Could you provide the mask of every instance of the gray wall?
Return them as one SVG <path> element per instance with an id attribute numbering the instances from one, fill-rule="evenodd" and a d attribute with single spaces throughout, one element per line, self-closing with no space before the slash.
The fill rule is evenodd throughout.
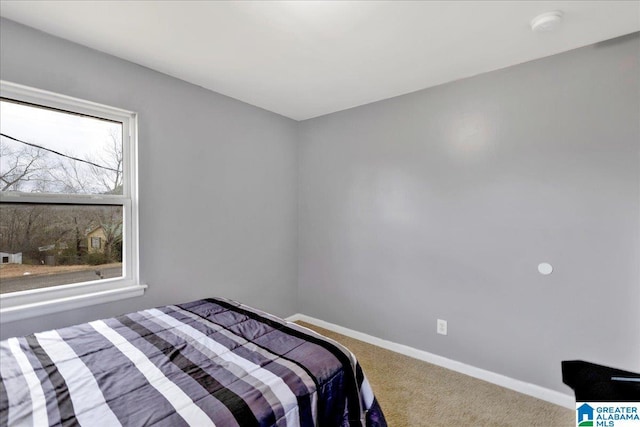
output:
<path id="1" fill-rule="evenodd" d="M 299 312 L 546 387 L 569 392 L 560 382 L 559 360 L 579 358 L 640 371 L 640 177 L 639 152 L 640 138 L 639 37 L 627 37 L 362 107 L 299 123 L 81 46 L 2 20 L 0 27 L 0 78 L 139 112 L 141 277 L 150 286 L 144 297 L 1 325 L 0 337 L 4 338 L 154 306 L 216 295 L 231 297 L 282 315 Z M 539 276 L 535 266 L 545 260 L 556 266 L 552 276 Z M 449 336 L 435 335 L 435 318 L 449 320 Z"/>
<path id="2" fill-rule="evenodd" d="M 141 279 L 150 286 L 143 297 L 2 325 L 1 334 L 3 338 L 119 314 L 148 307 L 212 296 L 226 296 L 283 315 L 295 313 L 297 272 L 296 122 L 142 67 L 2 19 L 0 27 L 0 77 L 6 80 L 139 112 L 140 252 Z"/>
<path id="3" fill-rule="evenodd" d="M 567 393 L 571 391 L 561 383 L 560 360 L 577 358 L 640 371 L 640 131 L 639 38 L 637 34 L 300 123 L 299 174 L 299 312 L 505 375 Z M 436 318 L 448 320 L 449 336 L 436 335 Z M 546 261 L 556 268 L 550 277 L 538 274 L 537 264 Z"/>

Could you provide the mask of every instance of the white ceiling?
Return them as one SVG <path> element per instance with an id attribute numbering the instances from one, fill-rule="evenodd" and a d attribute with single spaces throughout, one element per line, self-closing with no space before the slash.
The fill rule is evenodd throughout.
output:
<path id="1" fill-rule="evenodd" d="M 145 66 L 294 119 L 301 120 L 396 96 L 466 77 L 547 56 L 640 30 L 640 1 L 255 1 L 11 1 L 1 0 L 0 14 L 4 17 Z M 528 23 L 539 13 L 560 9 L 565 15 L 559 30 L 551 33 L 533 33 Z"/>

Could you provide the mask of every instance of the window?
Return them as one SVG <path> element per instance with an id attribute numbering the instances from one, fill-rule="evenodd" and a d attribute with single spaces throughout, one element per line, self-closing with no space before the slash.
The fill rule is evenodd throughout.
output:
<path id="1" fill-rule="evenodd" d="M 101 247 L 101 238 L 99 237 L 92 237 L 91 240 L 91 247 L 94 249 L 100 249 Z"/>
<path id="2" fill-rule="evenodd" d="M 0 314 L 4 322 L 143 294 L 145 286 L 139 284 L 137 227 L 136 114 L 131 112 L 5 82 L 0 82 L 0 248 L 3 264 L 0 269 Z"/>

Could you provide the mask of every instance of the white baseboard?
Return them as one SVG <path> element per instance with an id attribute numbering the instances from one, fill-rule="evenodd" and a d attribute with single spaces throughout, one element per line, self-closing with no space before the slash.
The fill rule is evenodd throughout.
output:
<path id="1" fill-rule="evenodd" d="M 574 410 L 576 409 L 574 396 L 570 395 L 512 378 L 463 363 L 404 345 L 382 339 L 360 332 L 305 315 L 297 313 L 286 318 L 288 322 L 303 321 L 370 344 L 377 346 L 420 360 L 476 378 L 558 405 Z"/>

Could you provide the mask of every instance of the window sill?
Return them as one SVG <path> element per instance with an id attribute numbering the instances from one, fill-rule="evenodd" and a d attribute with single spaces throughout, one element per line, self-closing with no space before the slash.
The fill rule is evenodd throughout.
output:
<path id="1" fill-rule="evenodd" d="M 85 307 L 98 304 L 110 302 L 143 295 L 147 285 L 141 284 L 129 286 L 77 295 L 44 301 L 13 306 L 5 308 L 0 308 L 0 323 L 5 323 L 43 315 Z"/>

